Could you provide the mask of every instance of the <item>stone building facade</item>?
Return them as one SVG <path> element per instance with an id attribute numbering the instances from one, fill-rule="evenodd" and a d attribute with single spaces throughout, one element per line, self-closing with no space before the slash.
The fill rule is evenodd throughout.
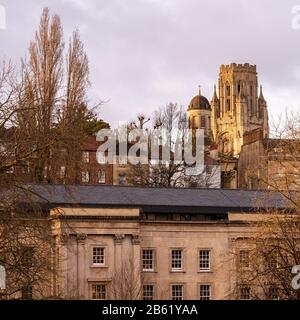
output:
<path id="1" fill-rule="evenodd" d="M 190 299 L 211 300 L 244 299 L 243 290 L 237 286 L 237 270 L 239 251 L 245 249 L 244 240 L 253 236 L 255 228 L 250 221 L 257 221 L 258 217 L 255 213 L 258 209 L 255 204 L 260 197 L 265 202 L 265 194 L 261 192 L 232 190 L 177 189 L 142 188 L 99 186 L 73 187 L 65 191 L 63 187 L 53 185 L 56 205 L 51 211 L 56 248 L 56 259 L 59 263 L 60 276 L 55 278 L 54 287 L 56 292 L 69 299 L 146 299 L 151 300 L 156 299 L 177 300 Z M 260 202 L 260 209 L 284 208 L 285 204 L 279 195 L 274 195 L 274 199 L 269 198 L 265 203 Z"/>
<path id="2" fill-rule="evenodd" d="M 245 189 L 263 189 L 288 191 L 289 190 L 300 190 L 300 179 L 299 172 L 300 168 L 299 161 L 300 142 L 295 140 L 265 138 L 262 129 L 258 129 L 244 135 L 244 144 L 241 151 L 238 163 L 238 188 Z"/>

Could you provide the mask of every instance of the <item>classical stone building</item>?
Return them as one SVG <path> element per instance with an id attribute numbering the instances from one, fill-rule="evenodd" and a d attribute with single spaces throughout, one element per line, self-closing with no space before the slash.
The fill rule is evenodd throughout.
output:
<path id="1" fill-rule="evenodd" d="M 55 260 L 60 274 L 53 279 L 54 296 L 60 295 L 69 299 L 171 299 L 177 300 L 188 299 L 214 300 L 221 299 L 250 299 L 249 288 L 238 287 L 236 278 L 239 252 L 246 250 L 245 239 L 252 237 L 255 229 L 250 222 L 258 220 L 257 211 L 286 208 L 285 200 L 278 194 L 269 194 L 253 191 L 225 190 L 146 188 L 106 186 L 76 186 L 72 187 L 54 186 L 43 186 L 35 190 L 51 201 L 50 213 L 53 223 L 53 229 L 56 247 L 55 251 Z"/>
<path id="2" fill-rule="evenodd" d="M 211 104 L 199 91 L 199 95 L 193 98 L 188 108 L 188 114 L 190 126 L 196 129 L 204 129 L 206 137 L 210 137 L 212 141 L 218 144 L 222 170 L 222 187 L 235 189 L 237 186 L 237 164 L 241 149 L 244 143 L 243 139 L 245 134 L 259 128 L 263 133 L 263 138 L 269 138 L 268 113 L 267 104 L 263 96 L 262 85 L 258 91 L 258 83 L 257 70 L 255 65 L 245 64 L 233 64 L 220 66 L 218 91 L 215 85 Z"/>

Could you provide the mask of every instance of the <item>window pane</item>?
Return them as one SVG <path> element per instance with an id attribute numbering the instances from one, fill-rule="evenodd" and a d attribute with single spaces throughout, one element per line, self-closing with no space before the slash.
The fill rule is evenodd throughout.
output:
<path id="1" fill-rule="evenodd" d="M 277 287 L 275 286 L 271 286 L 269 289 L 269 299 L 274 300 L 278 300 L 279 298 L 279 291 Z"/>
<path id="2" fill-rule="evenodd" d="M 104 258 L 105 258 L 104 254 L 105 250 L 104 248 L 98 247 L 94 247 L 93 250 L 93 264 L 104 264 L 105 260 Z"/>
<path id="3" fill-rule="evenodd" d="M 154 285 L 144 285 L 143 288 L 143 300 L 154 300 Z"/>
<path id="4" fill-rule="evenodd" d="M 200 285 L 200 300 L 211 300 L 211 286 L 209 285 Z"/>
<path id="5" fill-rule="evenodd" d="M 205 128 L 206 126 L 206 120 L 205 116 L 201 116 L 201 128 Z"/>
<path id="6" fill-rule="evenodd" d="M 172 300 L 183 300 L 183 285 L 172 285 Z"/>
<path id="7" fill-rule="evenodd" d="M 250 287 L 244 286 L 246 287 L 241 287 L 240 292 L 240 299 L 243 300 L 250 300 L 251 298 L 251 291 Z"/>
<path id="8" fill-rule="evenodd" d="M 83 152 L 82 157 L 84 163 L 89 163 L 90 159 L 90 155 L 89 152 Z"/>
<path id="9" fill-rule="evenodd" d="M 199 255 L 200 271 L 209 271 L 210 269 L 210 251 L 208 250 L 200 250 Z"/>
<path id="10" fill-rule="evenodd" d="M 92 299 L 95 300 L 105 300 L 106 298 L 106 285 L 102 284 L 96 284 L 92 285 Z"/>
<path id="11" fill-rule="evenodd" d="M 143 250 L 143 270 L 146 271 L 153 271 L 154 269 L 154 254 L 153 250 Z"/>
<path id="12" fill-rule="evenodd" d="M 85 183 L 89 183 L 89 179 L 90 181 L 89 176 L 89 172 L 82 172 L 82 182 Z"/>
<path id="13" fill-rule="evenodd" d="M 182 261 L 182 250 L 172 250 L 172 270 L 175 271 L 182 270 L 183 266 Z"/>
<path id="14" fill-rule="evenodd" d="M 98 181 L 101 185 L 102 184 L 106 182 L 106 177 L 105 172 L 104 170 L 100 170 L 98 174 Z"/>

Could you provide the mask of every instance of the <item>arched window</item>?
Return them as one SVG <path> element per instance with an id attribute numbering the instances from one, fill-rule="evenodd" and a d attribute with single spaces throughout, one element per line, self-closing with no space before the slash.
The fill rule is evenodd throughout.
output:
<path id="1" fill-rule="evenodd" d="M 225 91 L 226 95 L 226 111 L 230 111 L 231 107 L 231 89 L 230 84 L 228 81 L 226 84 L 226 91 L 225 89 L 226 93 Z"/>
<path id="2" fill-rule="evenodd" d="M 231 89 L 229 84 L 227 82 L 226 87 L 226 95 L 227 97 L 231 95 Z"/>
<path id="3" fill-rule="evenodd" d="M 206 120 L 205 116 L 201 116 L 201 128 L 206 128 Z"/>
<path id="4" fill-rule="evenodd" d="M 243 94 L 244 86 L 243 81 L 240 80 L 238 83 L 237 88 L 238 94 Z"/>

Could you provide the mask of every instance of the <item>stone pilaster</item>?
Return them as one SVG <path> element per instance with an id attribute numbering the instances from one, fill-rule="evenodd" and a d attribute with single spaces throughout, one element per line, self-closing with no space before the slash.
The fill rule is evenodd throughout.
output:
<path id="1" fill-rule="evenodd" d="M 121 234 L 117 234 L 114 236 L 115 248 L 115 273 L 117 273 L 118 274 L 122 265 L 122 244 L 125 237 L 125 235 Z"/>
<path id="2" fill-rule="evenodd" d="M 77 277 L 78 285 L 77 283 L 78 289 L 78 299 L 85 299 L 86 282 L 86 262 L 88 261 L 86 244 L 87 236 L 86 234 L 77 234 Z"/>

